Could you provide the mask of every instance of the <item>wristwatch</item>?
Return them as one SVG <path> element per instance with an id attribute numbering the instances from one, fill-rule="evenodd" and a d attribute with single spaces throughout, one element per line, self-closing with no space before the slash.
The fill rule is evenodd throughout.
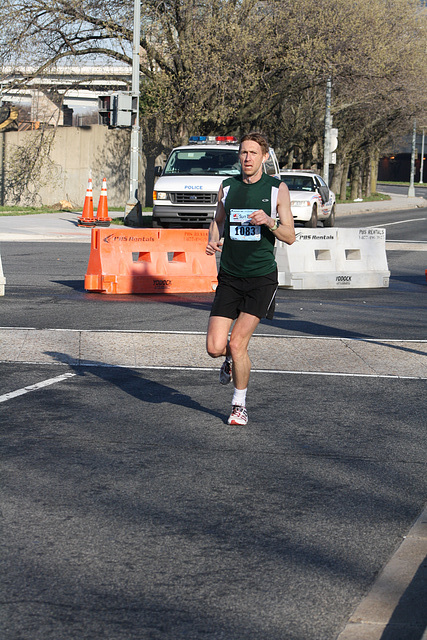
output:
<path id="1" fill-rule="evenodd" d="M 273 227 L 270 228 L 270 231 L 273 231 L 277 230 L 280 224 L 280 223 L 276 217 Z"/>

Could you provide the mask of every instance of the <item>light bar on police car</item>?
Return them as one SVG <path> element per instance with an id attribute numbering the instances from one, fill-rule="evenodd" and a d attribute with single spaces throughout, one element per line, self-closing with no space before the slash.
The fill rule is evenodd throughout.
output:
<path id="1" fill-rule="evenodd" d="M 218 143 L 226 143 L 230 144 L 239 142 L 235 136 L 189 136 L 189 144 L 195 144 Z"/>

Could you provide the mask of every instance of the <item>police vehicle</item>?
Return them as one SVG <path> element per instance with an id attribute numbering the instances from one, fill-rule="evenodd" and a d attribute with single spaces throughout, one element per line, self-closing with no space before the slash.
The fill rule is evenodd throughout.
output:
<path id="1" fill-rule="evenodd" d="M 218 190 L 223 180 L 230 176 L 239 175 L 241 171 L 239 156 L 239 144 L 236 137 L 230 136 L 191 136 L 187 145 L 174 148 L 168 158 L 164 169 L 156 167 L 155 172 L 158 177 L 153 194 L 153 227 L 196 227 L 207 228 L 215 215 Z M 266 174 L 279 176 L 279 166 L 274 150 L 270 148 L 270 155 L 263 167 Z"/>
<path id="2" fill-rule="evenodd" d="M 335 223 L 335 194 L 330 190 L 321 176 L 310 170 L 284 169 L 280 171 L 280 179 L 288 186 L 290 193 L 292 214 L 295 222 L 301 222 L 307 227 L 316 228 L 318 220 L 322 221 L 324 227 L 332 227 Z"/>

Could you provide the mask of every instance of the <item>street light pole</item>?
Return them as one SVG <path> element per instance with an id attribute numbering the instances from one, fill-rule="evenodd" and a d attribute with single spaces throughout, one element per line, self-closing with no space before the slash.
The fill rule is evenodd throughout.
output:
<path id="1" fill-rule="evenodd" d="M 328 78 L 327 82 L 326 93 L 325 125 L 324 138 L 324 151 L 323 174 L 323 178 L 327 185 L 329 185 L 329 171 L 331 139 L 331 128 L 332 124 L 331 117 L 331 78 Z"/>
<path id="2" fill-rule="evenodd" d="M 137 97 L 137 111 L 135 121 L 132 125 L 130 147 L 130 174 L 129 199 L 125 208 L 125 219 L 132 210 L 136 209 L 135 213 L 140 215 L 141 205 L 138 196 L 139 158 L 139 137 L 140 133 L 139 118 L 140 77 L 140 0 L 134 0 L 133 48 L 132 61 L 132 96 Z"/>
<path id="3" fill-rule="evenodd" d="M 410 180 L 408 192 L 407 197 L 414 197 L 415 195 L 414 183 L 415 169 L 415 164 L 416 142 L 416 120 L 414 119 L 413 129 L 412 142 L 411 159 Z"/>
<path id="4" fill-rule="evenodd" d="M 421 151 L 420 170 L 420 181 L 419 179 L 420 184 L 423 183 L 424 163 L 424 152 L 425 132 L 423 128 L 422 130 L 422 136 Z"/>

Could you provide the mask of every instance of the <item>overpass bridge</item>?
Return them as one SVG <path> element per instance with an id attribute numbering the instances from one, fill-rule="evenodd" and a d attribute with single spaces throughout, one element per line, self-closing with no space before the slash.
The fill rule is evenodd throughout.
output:
<path id="1" fill-rule="evenodd" d="M 76 113 L 98 109 L 98 95 L 115 91 L 130 91 L 132 83 L 132 69 L 130 65 L 88 66 L 59 66 L 50 68 L 41 74 L 36 67 L 26 66 L 9 67 L 5 66 L 1 68 L 1 101 L 16 105 L 29 106 L 31 110 L 31 121 L 49 122 L 53 119 L 58 120 L 58 124 L 64 124 L 64 115 L 71 109 Z"/>

